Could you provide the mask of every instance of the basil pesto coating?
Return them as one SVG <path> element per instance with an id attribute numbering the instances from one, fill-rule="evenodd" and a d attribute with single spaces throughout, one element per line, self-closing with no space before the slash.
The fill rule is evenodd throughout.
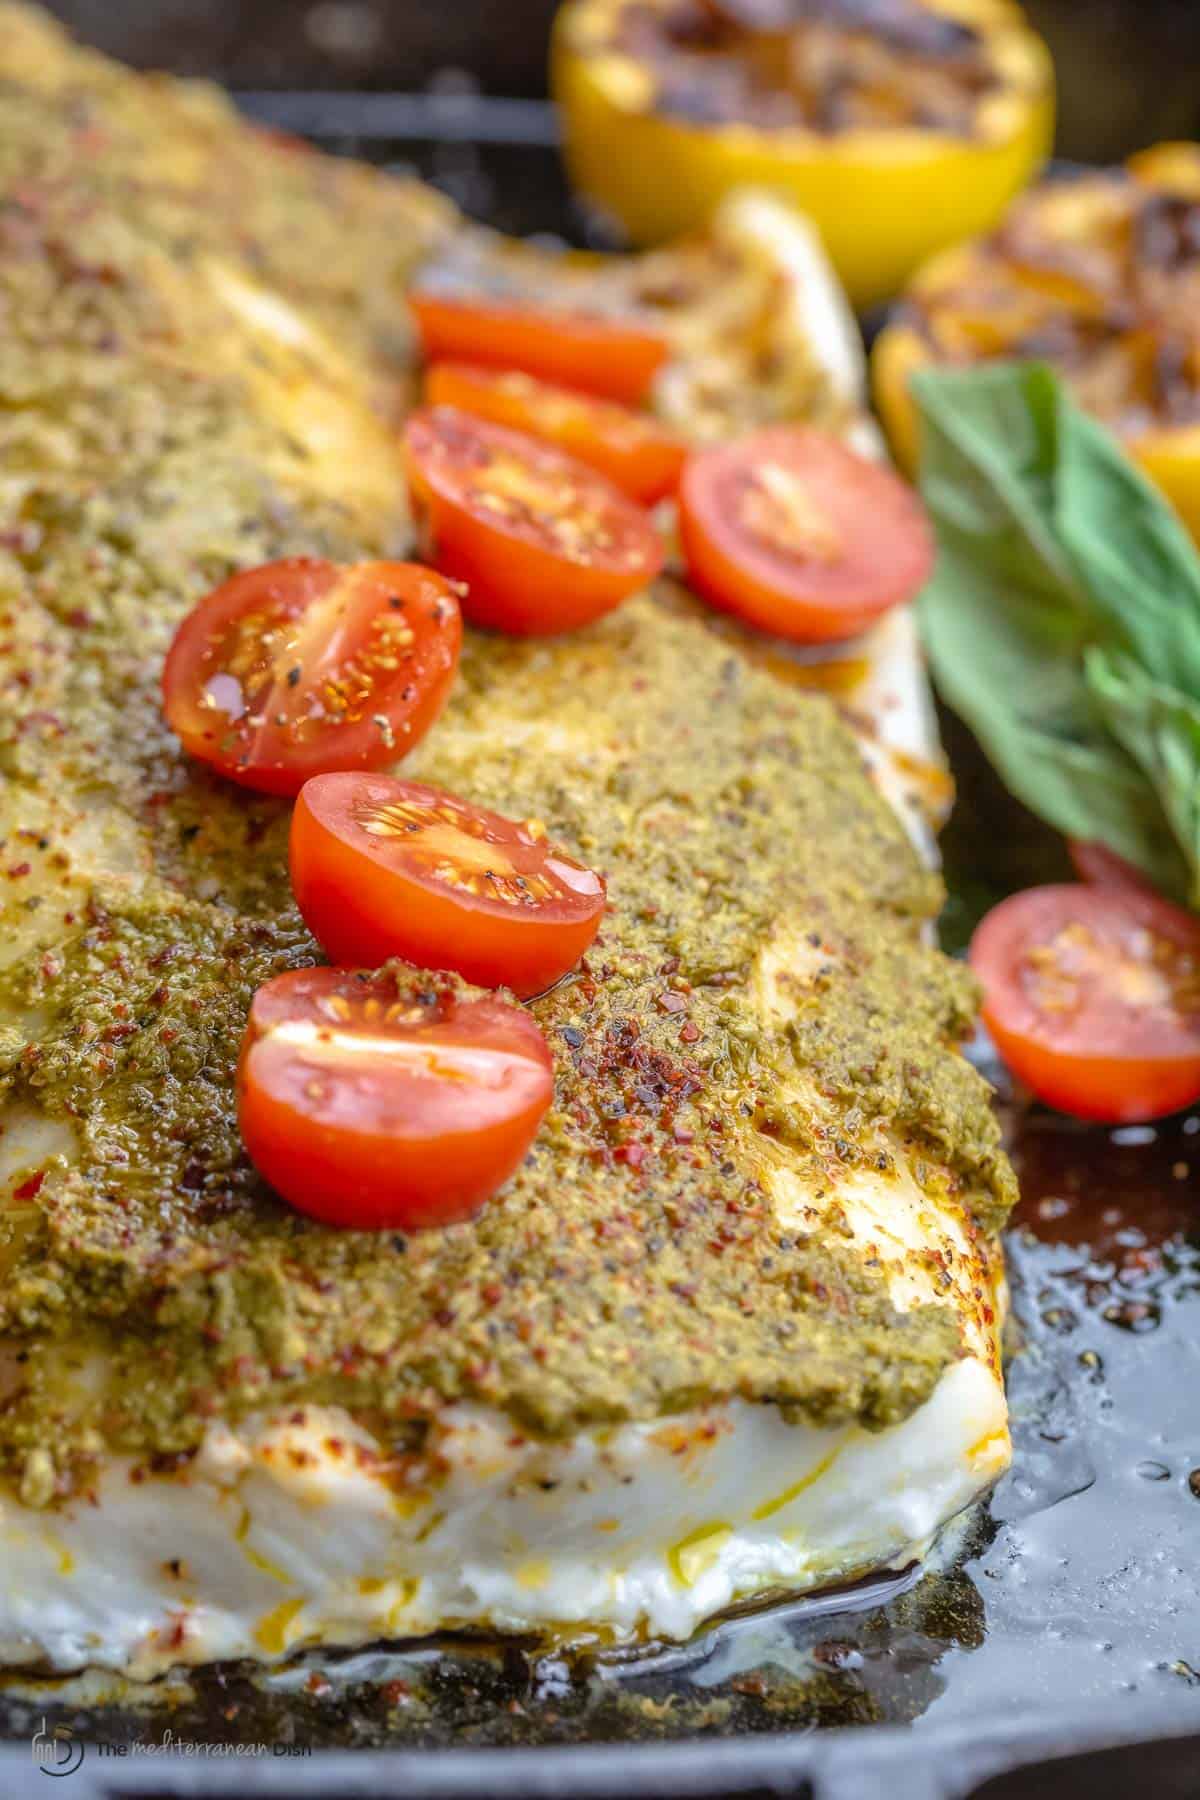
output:
<path id="1" fill-rule="evenodd" d="M 450 1398 L 491 1401 L 539 1433 L 655 1415 L 731 1394 L 783 1404 L 810 1421 L 888 1424 L 919 1404 L 959 1345 L 953 1314 L 936 1306 L 896 1315 L 878 1277 L 840 1237 L 782 1230 L 765 1185 L 771 1157 L 785 1153 L 818 1193 L 846 1167 L 877 1159 L 881 1120 L 937 1190 L 960 1197 L 986 1231 L 1001 1219 L 1011 1191 L 983 1084 L 952 1047 L 971 1019 L 970 977 L 916 940 L 937 891 L 862 774 L 851 739 L 826 701 L 783 688 L 712 635 L 685 605 L 646 600 L 554 649 L 473 638 L 452 710 L 417 759 L 421 777 L 545 823 L 551 835 L 606 873 L 614 905 L 585 969 L 533 1006 L 556 1055 L 557 1103 L 525 1167 L 474 1223 L 414 1236 L 332 1231 L 295 1215 L 266 1192 L 241 1155 L 230 1082 L 251 993 L 264 978 L 317 956 L 288 902 L 281 847 L 287 808 L 180 770 L 182 803 L 150 808 L 149 844 L 172 879 L 93 883 L 74 931 L 9 971 L 0 1001 L 5 1018 L 31 1014 L 38 1026 L 6 1056 L 13 1092 L 78 1132 L 79 1161 L 49 1168 L 31 1205 L 9 1221 L 4 1311 L 31 1351 L 27 1394 L 0 1419 L 0 1445 L 32 1445 L 61 1407 L 54 1438 L 170 1452 L 193 1446 L 209 1418 L 288 1399 L 339 1400 L 403 1433 Z M 782 930 L 830 958 L 780 1030 L 765 1022 L 748 997 L 755 957 Z M 59 1356 L 82 1336 L 113 1363 L 99 1399 L 60 1393 Z M 838 1125 L 779 1093 L 809 1080 Z M 119 770 L 126 793 L 154 777 L 132 757 Z M 432 978 L 400 968 L 396 980 L 421 988 Z M 185 841 L 197 809 L 205 831 Z"/>
<path id="2" fill-rule="evenodd" d="M 160 719 L 162 653 L 185 610 L 233 569 L 288 554 L 393 554 L 406 540 L 399 467 L 374 414 L 379 343 L 348 335 L 338 368 L 262 328 L 262 304 L 283 299 L 323 332 L 337 307 L 288 266 L 260 208 L 261 245 L 216 205 L 99 150 L 67 167 L 74 113 L 6 92 L 0 111 L 0 606 L 0 806 L 6 967 L 0 975 L 0 1089 L 16 1116 L 56 1122 L 64 1149 L 19 1172 L 0 1222 L 0 1316 L 7 1343 L 0 1466 L 23 1473 L 27 1499 L 48 1499 L 106 1447 L 166 1458 L 194 1449 L 209 1423 L 282 1401 L 338 1401 L 400 1445 L 448 1402 L 464 1397 L 504 1408 L 522 1427 L 548 1436 L 740 1396 L 819 1424 L 888 1425 L 920 1405 L 961 1346 L 950 1308 L 892 1309 L 882 1276 L 831 1219 L 779 1223 L 771 1172 L 786 1162 L 819 1202 L 848 1167 L 885 1171 L 900 1157 L 985 1234 L 997 1230 L 1014 1196 L 984 1084 L 957 1052 L 975 1006 L 971 977 L 921 942 L 941 892 L 863 771 L 855 741 L 827 699 L 798 690 L 668 584 L 587 630 L 547 643 L 470 634 L 451 706 L 403 771 L 516 817 L 530 817 L 607 879 L 612 908 L 584 965 L 533 1008 L 556 1057 L 556 1103 L 526 1164 L 474 1222 L 412 1236 L 333 1230 L 296 1215 L 269 1193 L 243 1157 L 232 1080 L 251 993 L 273 973 L 320 960 L 291 903 L 286 870 L 287 803 L 241 791 L 186 761 Z M 376 185 L 356 196 L 309 158 L 287 180 L 288 232 L 337 226 L 356 245 L 355 282 L 380 234 Z M 153 124 L 167 153 L 197 146 L 163 102 Z M 396 966 L 397 989 L 418 994 L 453 980 Z M 120 93 L 94 102 L 90 129 L 118 129 Z M 763 998 L 769 959 L 784 967 L 782 1010 Z M 275 286 L 248 286 L 261 263 Z"/>

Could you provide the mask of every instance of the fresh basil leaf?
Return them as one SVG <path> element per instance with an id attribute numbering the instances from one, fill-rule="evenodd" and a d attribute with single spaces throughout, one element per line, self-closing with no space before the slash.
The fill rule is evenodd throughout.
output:
<path id="1" fill-rule="evenodd" d="M 966 720 L 1007 787 L 1031 810 L 1071 838 L 1102 841 L 1144 870 L 1162 891 L 1184 897 L 1189 876 L 1162 808 L 1134 759 L 1106 729 L 1099 704 L 1079 677 L 1076 652 L 1064 655 L 1033 609 L 1015 603 L 1002 577 L 983 573 L 953 545 L 942 543 L 937 574 L 919 602 L 927 649 L 942 698 Z"/>
<path id="2" fill-rule="evenodd" d="M 1113 437 L 1075 405 L 1060 401 L 1056 528 L 1086 592 L 1095 627 L 1112 645 L 1126 648 L 1155 679 L 1166 681 L 1189 694 L 1200 695 L 1200 562 L 1190 536 L 1157 489 L 1124 453 Z"/>
<path id="3" fill-rule="evenodd" d="M 1108 665 L 1089 679 L 1088 657 L 1094 650 L 1127 657 L 1154 681 L 1192 663 L 1193 622 L 1200 620 L 1200 565 L 1161 497 L 1128 464 L 1119 448 L 1069 401 L 1054 374 L 1044 366 L 995 364 L 978 370 L 925 372 L 913 380 L 922 423 L 921 488 L 939 535 L 938 565 L 918 604 L 924 639 L 939 691 L 972 729 L 1009 789 L 1038 815 L 1071 837 L 1101 841 L 1144 870 L 1157 887 L 1181 898 L 1200 889 L 1200 842 L 1188 824 L 1191 802 L 1173 787 L 1186 773 L 1178 740 L 1168 756 L 1151 732 L 1133 728 L 1129 681 L 1122 685 L 1128 704 L 1118 709 Z"/>
<path id="4" fill-rule="evenodd" d="M 1082 627 L 1085 604 L 1070 558 L 1055 530 L 1055 488 L 1058 453 L 1057 384 L 1051 372 L 1039 364 L 989 366 L 978 370 L 920 373 L 912 381 L 921 416 L 921 489 L 938 529 L 976 546 L 978 560 L 1011 581 L 1023 602 L 1040 600 L 1062 614 L 1060 629 L 1077 633 Z"/>
<path id="5" fill-rule="evenodd" d="M 1132 656 L 1092 648 L 1085 657 L 1085 676 L 1114 737 L 1126 748 L 1152 782 L 1178 842 L 1183 846 L 1191 869 L 1189 903 L 1200 909 L 1200 701 L 1181 692 L 1176 686 L 1157 682 Z"/>

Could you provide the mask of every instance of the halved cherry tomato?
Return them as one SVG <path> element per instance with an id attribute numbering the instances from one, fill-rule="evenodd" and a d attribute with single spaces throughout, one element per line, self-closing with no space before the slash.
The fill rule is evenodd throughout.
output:
<path id="1" fill-rule="evenodd" d="M 985 990 L 983 1017 L 1006 1064 L 1045 1102 L 1077 1117 L 1117 1123 L 1142 1121 L 1171 1113 L 1200 1098 L 1200 920 L 1150 893 L 1122 886 L 1100 887 L 1065 884 L 1026 890 L 998 904 L 980 924 L 970 945 L 969 959 Z"/>
<path id="2" fill-rule="evenodd" d="M 180 625 L 166 659 L 162 681 L 166 719 L 188 752 L 239 783 L 271 793 L 294 794 L 308 777 L 328 769 L 372 768 L 398 761 L 434 722 L 448 696 L 458 662 L 462 629 L 456 593 L 442 577 L 419 565 L 377 561 L 344 567 L 324 560 L 296 558 L 265 565 L 237 575 L 203 599 Z"/>
<path id="3" fill-rule="evenodd" d="M 574 966 L 595 937 L 605 907 L 606 887 L 600 876 L 548 842 L 544 826 L 534 820 L 518 823 L 429 786 L 383 776 L 331 774 L 315 778 L 303 787 L 293 815 L 290 845 L 291 881 L 300 912 L 332 961 L 349 965 L 377 965 L 395 956 L 432 969 L 452 969 L 481 986 L 507 985 L 523 997 L 542 992 Z"/>
<path id="4" fill-rule="evenodd" d="M 447 1225 L 468 1217 L 511 1175 L 526 1154 L 553 1095 L 551 1055 L 539 1027 L 524 1010 L 492 997 L 466 1001 L 410 976 L 315 969 L 283 974 L 260 987 L 253 1000 L 237 1076 L 241 1135 L 249 1156 L 265 1179 L 297 1209 L 335 1226 L 400 1229 Z"/>
<path id="5" fill-rule="evenodd" d="M 457 360 L 523 371 L 549 381 L 630 404 L 640 402 L 670 350 L 667 340 L 650 320 L 578 311 L 558 311 L 517 300 L 410 290 L 407 297 L 415 315 L 426 361 Z"/>
<path id="6" fill-rule="evenodd" d="M 473 623 L 520 635 L 553 634 L 581 626 L 610 611 L 657 575 L 665 558 L 662 543 L 646 515 L 601 475 L 537 440 L 450 407 L 436 407 L 412 413 L 404 430 L 409 472 L 431 558 L 445 574 L 467 584 L 462 609 Z"/>
<path id="7" fill-rule="evenodd" d="M 522 372 L 495 370 L 463 363 L 436 363 L 427 373 L 424 396 L 430 405 L 451 405 L 480 418 L 523 431 L 562 450 L 604 475 L 632 499 L 644 505 L 652 505 L 676 490 L 688 451 L 684 441 L 651 418 L 618 404 L 541 381 Z"/>
<path id="8" fill-rule="evenodd" d="M 917 497 L 894 473 L 819 432 L 800 427 L 775 427 L 690 457 L 678 493 L 681 544 L 693 586 L 715 605 L 766 631 L 803 643 L 836 640 L 859 633 L 890 607 L 913 597 L 929 577 L 934 557 L 934 537 Z"/>
<path id="9" fill-rule="evenodd" d="M 1068 840 L 1067 848 L 1072 864 L 1079 879 L 1086 884 L 1104 887 L 1118 886 L 1132 888 L 1142 892 L 1155 893 L 1154 887 L 1140 870 L 1106 845 L 1097 841 L 1072 840 Z"/>

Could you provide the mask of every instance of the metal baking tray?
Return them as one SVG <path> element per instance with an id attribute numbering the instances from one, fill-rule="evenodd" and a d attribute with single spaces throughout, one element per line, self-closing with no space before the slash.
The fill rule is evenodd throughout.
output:
<path id="1" fill-rule="evenodd" d="M 820 1800 L 957 1800 L 961 1796 L 1115 1800 L 1143 1787 L 1158 1800 L 1200 1795 L 1200 1112 L 1151 1129 L 1087 1130 L 1038 1111 L 1020 1113 L 1003 1094 L 1024 1195 L 1008 1241 L 1014 1305 L 1010 1386 L 1015 1464 L 986 1505 L 953 1526 L 931 1567 L 731 1618 L 685 1646 L 566 1658 L 529 1643 L 460 1638 L 309 1657 L 268 1676 L 242 1664 L 165 1679 L 137 1692 L 87 1681 L 36 1684 L 11 1678 L 0 1690 L 0 1796 L 48 1795 L 47 1778 L 68 1779 L 70 1800 L 107 1796 L 528 1796 L 600 1797 L 801 1794 Z M 469 92 L 446 95 L 265 94 L 242 97 L 256 117 L 389 166 L 413 168 L 448 191 L 467 212 L 512 232 L 589 236 L 562 180 L 552 113 L 542 102 L 485 100 Z M 951 897 L 942 929 L 954 949 L 981 908 L 1011 886 L 1061 873 L 1058 843 L 1001 794 L 966 736 L 945 720 L 961 798 L 944 846 Z"/>

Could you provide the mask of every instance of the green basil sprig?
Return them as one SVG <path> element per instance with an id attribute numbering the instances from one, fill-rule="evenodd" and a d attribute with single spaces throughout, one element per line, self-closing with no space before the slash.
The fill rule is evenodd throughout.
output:
<path id="1" fill-rule="evenodd" d="M 912 382 L 922 422 L 921 489 L 939 535 L 938 565 L 918 604 L 924 642 L 941 695 L 968 723 L 1005 783 L 1031 810 L 1072 838 L 1101 841 L 1144 871 L 1158 889 L 1200 908 L 1200 556 L 1170 507 L 1106 431 L 1076 406 L 1049 367 L 1028 363 L 920 373 Z"/>

